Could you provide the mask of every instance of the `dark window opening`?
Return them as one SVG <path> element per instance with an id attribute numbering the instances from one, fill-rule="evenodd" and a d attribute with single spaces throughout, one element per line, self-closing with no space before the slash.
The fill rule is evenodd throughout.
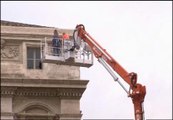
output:
<path id="1" fill-rule="evenodd" d="M 30 69 L 42 69 L 41 55 L 40 48 L 36 48 L 28 47 L 27 50 L 27 68 Z"/>

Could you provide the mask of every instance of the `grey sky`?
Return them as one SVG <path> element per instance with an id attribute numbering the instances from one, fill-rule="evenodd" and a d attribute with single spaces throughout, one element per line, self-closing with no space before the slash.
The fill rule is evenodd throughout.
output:
<path id="1" fill-rule="evenodd" d="M 63 2 L 65 1 L 57 2 L 48 1 L 40 2 L 35 2 L 31 1 L 25 2 L 7 2 L 1 1 L 1 19 L 6 20 L 32 24 L 35 24 L 47 26 L 52 26 L 60 28 L 68 28 L 73 29 L 76 25 L 81 23 L 85 25 L 87 32 L 102 46 L 129 72 L 136 72 L 138 75 L 138 82 L 144 85 L 146 85 L 147 91 L 144 104 L 145 112 L 145 117 L 149 119 L 165 118 L 169 119 L 172 118 L 172 2 L 163 2 L 158 1 L 154 2 L 122 2 L 114 1 L 110 2 L 103 1 L 105 2 Z M 134 118 L 133 105 L 131 100 L 119 85 L 113 81 L 113 79 L 100 63 L 99 64 L 95 58 L 94 65 L 90 68 L 81 68 L 81 79 L 89 79 L 90 81 L 84 94 L 81 100 L 81 109 L 83 114 L 83 118 L 117 118 Z M 128 85 L 120 79 L 124 84 L 128 90 Z"/>

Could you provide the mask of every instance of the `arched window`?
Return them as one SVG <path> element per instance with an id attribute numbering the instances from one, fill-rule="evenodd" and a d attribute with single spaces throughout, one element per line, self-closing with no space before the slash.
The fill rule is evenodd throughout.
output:
<path id="1" fill-rule="evenodd" d="M 33 105 L 31 106 L 30 106 L 24 109 L 22 112 L 18 113 L 17 112 L 16 119 L 17 120 L 60 120 L 57 118 L 59 117 L 54 114 L 47 108 L 43 106 L 37 105 Z"/>

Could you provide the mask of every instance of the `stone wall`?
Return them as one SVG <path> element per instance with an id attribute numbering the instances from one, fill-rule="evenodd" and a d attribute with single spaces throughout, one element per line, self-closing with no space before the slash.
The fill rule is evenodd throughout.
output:
<path id="1" fill-rule="evenodd" d="M 27 62 L 26 64 L 27 56 L 27 47 L 31 46 L 34 47 L 40 47 L 40 42 L 46 37 L 50 39 L 51 39 L 53 32 L 54 28 L 45 28 L 25 27 L 5 26 L 1 26 L 1 42 L 3 43 L 1 46 L 1 76 L 4 77 L 18 77 L 27 78 L 48 79 L 72 79 L 70 80 L 76 79 L 80 79 L 80 71 L 79 67 L 74 66 L 60 65 L 47 63 L 43 63 L 43 69 L 31 69 L 33 70 L 27 69 Z"/>
<path id="2" fill-rule="evenodd" d="M 11 27 L 9 22 L 7 26 L 1 24 L 1 119 L 7 120 L 12 119 L 23 120 L 27 118 L 34 119 L 40 119 L 40 118 L 56 120 L 80 120 L 82 116 L 80 109 L 80 99 L 84 91 L 85 91 L 88 80 L 80 80 L 80 67 L 76 66 L 62 65 L 50 63 L 43 63 L 42 69 L 27 69 L 27 47 L 40 47 L 40 44 L 46 36 L 51 41 L 54 29 L 57 29 L 61 35 L 64 31 L 72 36 L 72 30 L 68 30 L 55 28 L 45 27 L 33 27 L 32 26 L 27 27 L 23 24 L 21 27 L 19 22 L 16 27 L 14 23 Z"/>

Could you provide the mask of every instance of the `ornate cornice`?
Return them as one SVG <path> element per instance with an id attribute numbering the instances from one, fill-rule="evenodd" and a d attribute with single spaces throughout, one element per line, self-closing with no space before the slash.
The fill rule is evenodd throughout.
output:
<path id="1" fill-rule="evenodd" d="M 8 88 L 1 87 L 1 96 L 13 96 L 15 94 L 15 90 L 18 88 L 14 87 L 6 87 Z"/>
<path id="2" fill-rule="evenodd" d="M 64 29 L 54 28 L 50 28 L 34 27 L 22 27 L 18 26 L 20 27 L 12 26 L 1 26 L 1 34 L 19 34 L 23 35 L 21 34 L 32 35 L 53 35 L 53 32 L 55 29 L 59 31 L 57 32 L 59 32 L 61 36 L 63 32 L 65 32 L 69 34 L 71 37 L 73 33 L 73 29 Z"/>
<path id="3" fill-rule="evenodd" d="M 65 98 L 69 98 L 80 99 L 82 95 L 86 88 L 88 81 L 80 80 L 49 80 L 31 79 L 2 79 L 1 82 L 1 95 L 4 96 L 26 96 L 31 97 L 29 96 L 40 97 L 54 97 Z"/>
<path id="4" fill-rule="evenodd" d="M 47 28 L 51 28 L 53 27 L 39 25 L 29 24 L 17 22 L 8 21 L 4 20 L 1 20 L 1 27 L 2 25 L 5 26 L 14 26 L 18 27 L 16 26 L 25 27 L 42 27 Z"/>
<path id="5" fill-rule="evenodd" d="M 61 118 L 65 118 L 63 117 L 67 118 L 71 117 L 76 118 L 81 118 L 82 116 L 82 114 L 56 114 Z"/>
<path id="6" fill-rule="evenodd" d="M 1 110 L 1 116 L 14 116 L 15 114 L 11 112 L 2 112 Z"/>
<path id="7" fill-rule="evenodd" d="M 42 87 L 47 88 L 45 87 L 52 88 L 58 88 L 56 87 L 63 88 L 86 88 L 86 86 L 89 81 L 87 80 L 66 80 L 50 79 L 17 79 L 13 78 L 15 79 L 9 78 L 1 78 L 1 86 L 9 86 L 24 87 Z"/>
<path id="8" fill-rule="evenodd" d="M 62 88 L 51 89 L 47 88 L 45 89 L 41 88 L 43 89 L 37 88 L 20 88 L 16 87 L 18 88 L 6 87 L 2 87 L 1 90 L 1 96 L 18 96 L 33 97 L 33 96 L 36 97 L 51 97 L 68 98 L 77 98 L 77 99 L 81 98 L 82 95 L 85 89 L 73 88 L 74 89 Z"/>
<path id="9" fill-rule="evenodd" d="M 32 41 L 33 40 L 38 41 L 36 40 L 41 40 L 45 37 L 51 38 L 52 40 L 52 34 L 48 35 L 47 34 L 43 34 L 39 35 L 38 33 L 38 35 L 34 34 L 26 34 L 22 33 L 24 34 L 16 33 L 1 33 L 1 37 L 2 39 L 11 40 L 20 40 L 24 41 L 28 40 Z"/>
<path id="10" fill-rule="evenodd" d="M 82 116 L 82 114 L 35 114 L 31 113 L 33 114 L 29 113 L 13 113 L 13 115 L 17 118 L 21 116 L 38 116 L 42 117 L 40 116 L 45 117 L 43 116 L 47 117 L 51 117 L 64 119 L 68 120 L 66 119 L 72 118 L 77 120 L 81 118 Z"/>

